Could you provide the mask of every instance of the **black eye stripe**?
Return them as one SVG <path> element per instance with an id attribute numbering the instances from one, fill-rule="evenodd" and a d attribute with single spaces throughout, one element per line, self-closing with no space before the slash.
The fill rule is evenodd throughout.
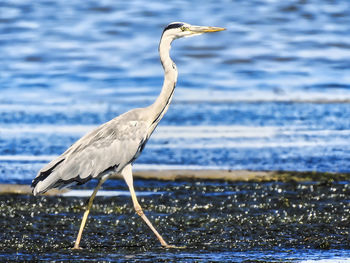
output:
<path id="1" fill-rule="evenodd" d="M 175 24 L 171 24 L 167 26 L 164 30 L 165 31 L 169 29 L 176 28 L 178 28 L 184 25 L 183 23 L 173 23 Z"/>

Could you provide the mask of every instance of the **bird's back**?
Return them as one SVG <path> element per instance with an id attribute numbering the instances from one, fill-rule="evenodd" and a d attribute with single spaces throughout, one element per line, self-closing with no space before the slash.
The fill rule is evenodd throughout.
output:
<path id="1" fill-rule="evenodd" d="M 135 160 L 141 152 L 150 135 L 149 131 L 151 124 L 148 120 L 146 112 L 146 108 L 142 109 L 135 109 L 125 113 L 98 127 L 78 140 L 61 155 L 41 169 L 32 183 L 33 191 L 34 195 L 45 192 L 50 189 L 56 187 L 64 187 L 71 184 L 82 184 L 88 181 L 92 178 L 98 178 L 107 173 L 118 173 L 126 165 Z"/>

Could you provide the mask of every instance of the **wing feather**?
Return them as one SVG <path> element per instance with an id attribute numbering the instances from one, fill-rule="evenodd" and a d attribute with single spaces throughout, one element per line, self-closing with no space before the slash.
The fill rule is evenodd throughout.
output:
<path id="1" fill-rule="evenodd" d="M 136 112 L 128 112 L 104 124 L 81 138 L 70 147 L 60 156 L 41 169 L 32 184 L 34 194 L 42 193 L 54 187 L 63 187 L 74 182 L 80 184 L 84 183 L 92 178 L 97 178 L 101 176 L 105 173 L 114 172 L 118 172 L 126 165 L 135 159 L 143 148 L 144 143 L 148 138 L 148 132 L 149 124 L 142 120 L 138 120 Z"/>

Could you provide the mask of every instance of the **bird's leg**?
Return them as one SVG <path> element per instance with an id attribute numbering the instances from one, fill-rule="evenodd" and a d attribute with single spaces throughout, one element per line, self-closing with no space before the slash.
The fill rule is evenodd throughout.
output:
<path id="1" fill-rule="evenodd" d="M 138 202 L 134 189 L 133 185 L 132 168 L 131 164 L 129 164 L 123 169 L 121 173 L 123 176 L 129 188 L 131 195 L 133 203 L 135 209 L 137 214 L 141 217 L 153 232 L 156 236 L 160 242 L 162 246 L 168 248 L 172 248 L 173 246 L 168 245 L 164 240 L 160 234 L 158 232 L 153 226 L 144 213 L 139 203 Z"/>
<path id="2" fill-rule="evenodd" d="M 103 183 L 107 180 L 109 176 L 105 176 L 100 179 L 91 196 L 90 196 L 86 210 L 84 213 L 81 223 L 77 238 L 74 245 L 73 249 L 81 249 L 80 246 L 79 246 L 82 235 L 83 230 L 85 226 L 87 219 L 88 216 L 93 203 L 93 201 L 98 191 Z"/>

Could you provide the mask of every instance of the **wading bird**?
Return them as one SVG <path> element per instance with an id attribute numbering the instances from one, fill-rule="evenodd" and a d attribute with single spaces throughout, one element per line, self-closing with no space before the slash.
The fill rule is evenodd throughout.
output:
<path id="1" fill-rule="evenodd" d="M 162 246 L 167 248 L 172 247 L 166 243 L 162 237 L 153 226 L 146 216 L 137 200 L 133 185 L 132 165 L 141 153 L 152 133 L 166 112 L 172 99 L 178 75 L 177 69 L 169 54 L 172 41 L 179 38 L 188 37 L 210 32 L 222 31 L 224 28 L 217 27 L 195 26 L 185 23 L 179 22 L 169 23 L 164 30 L 160 41 L 159 48 L 160 59 L 165 73 L 163 85 L 160 94 L 153 104 L 147 107 L 134 109 L 123 114 L 102 125 L 84 136 L 67 149 L 64 153 L 41 169 L 33 181 L 32 181 L 33 193 L 35 195 L 45 192 L 52 188 L 58 187 L 62 188 L 74 184 L 83 184 L 93 178 L 99 179 L 98 183 L 91 196 L 84 214 L 75 244 L 73 249 L 78 249 L 86 221 L 94 199 L 101 185 L 112 175 L 118 173 L 122 175 L 129 189 L 136 213 L 141 217 L 154 233 L 160 242 Z"/>

